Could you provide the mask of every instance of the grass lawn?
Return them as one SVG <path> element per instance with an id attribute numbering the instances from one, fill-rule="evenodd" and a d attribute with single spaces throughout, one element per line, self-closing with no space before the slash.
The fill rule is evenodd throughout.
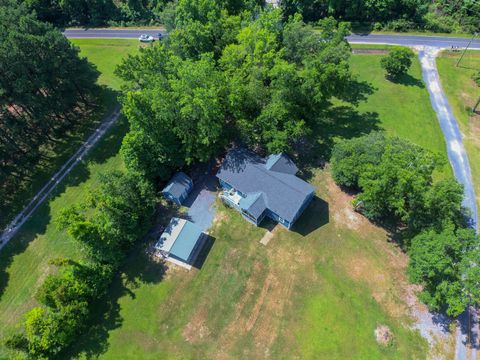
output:
<path id="1" fill-rule="evenodd" d="M 122 83 L 121 80 L 114 75 L 115 68 L 127 54 L 134 54 L 138 52 L 139 46 L 138 40 L 134 39 L 70 39 L 72 43 L 80 48 L 80 56 L 87 57 L 89 61 L 96 65 L 101 74 L 99 80 L 99 84 L 107 86 L 118 91 Z"/>
<path id="2" fill-rule="evenodd" d="M 349 198 L 334 185 L 327 171 L 315 170 L 312 181 L 317 187 L 317 197 L 297 224 L 302 234 L 277 227 L 272 240 L 265 247 L 259 243 L 266 230 L 246 223 L 236 212 L 218 203 L 218 217 L 211 234 L 215 241 L 201 270 L 168 269 L 165 276 L 160 265 L 146 257 L 144 249 L 140 248 L 131 255 L 122 275 L 112 289 L 104 321 L 79 342 L 75 354 L 79 357 L 99 356 L 103 359 L 215 359 L 303 358 L 308 359 L 425 359 L 426 344 L 417 333 L 409 330 L 404 295 L 406 258 L 396 247 L 386 241 L 386 234 L 352 211 Z M 388 325 L 395 335 L 395 342 L 389 347 L 378 346 L 374 337 L 374 329 L 381 324 Z"/>
<path id="3" fill-rule="evenodd" d="M 90 187 L 95 187 L 99 173 L 110 170 L 122 170 L 123 166 L 118 151 L 123 137 L 127 130 L 127 123 L 123 118 L 99 143 L 85 160 L 68 176 L 63 184 L 54 193 L 49 201 L 40 207 L 31 219 L 27 222 L 19 233 L 0 253 L 0 325 L 0 338 L 11 331 L 21 318 L 24 312 L 28 311 L 35 303 L 33 297 L 36 288 L 40 285 L 50 269 L 49 260 L 57 257 L 66 256 L 77 258 L 81 256 L 71 239 L 64 231 L 58 231 L 53 221 L 62 209 L 72 204 L 78 203 L 84 199 Z M 137 41 L 118 41 L 118 48 L 108 40 L 106 49 L 102 47 L 102 40 L 88 40 L 89 45 L 84 52 L 82 44 L 82 55 L 88 56 L 89 60 L 97 64 L 99 70 L 107 72 L 99 80 L 105 85 L 111 85 L 112 90 L 118 88 L 119 80 L 115 78 L 111 69 L 115 66 L 126 53 L 137 51 Z M 4 350 L 0 345 L 0 358 L 5 355 Z M 109 66 L 108 57 L 112 60 Z"/>
<path id="4" fill-rule="evenodd" d="M 477 199 L 477 203 L 480 207 L 480 114 L 472 114 L 471 110 L 480 95 L 480 89 L 471 78 L 474 73 L 480 71 L 480 52 L 476 51 L 471 51 L 466 54 L 459 67 L 454 67 L 460 55 L 461 54 L 448 51 L 442 53 L 437 60 L 438 69 L 443 87 L 463 135 L 464 144 L 468 154 Z"/>
<path id="5" fill-rule="evenodd" d="M 328 170 L 317 169 L 310 157 L 310 182 L 316 186 L 318 197 L 297 224 L 298 232 L 276 228 L 274 237 L 266 247 L 258 243 L 266 231 L 248 224 L 236 212 L 218 204 L 217 218 L 211 234 L 215 240 L 202 269 L 189 271 L 172 268 L 164 272 L 162 266 L 148 257 L 142 245 L 132 253 L 122 273 L 112 287 L 106 306 L 99 313 L 100 322 L 88 335 L 80 339 L 73 353 L 80 358 L 95 356 L 105 359 L 204 359 L 270 358 L 275 359 L 299 358 L 314 359 L 422 359 L 426 357 L 427 346 L 423 339 L 408 327 L 410 323 L 405 298 L 407 283 L 404 270 L 408 260 L 397 247 L 387 241 L 387 234 L 351 210 L 351 198 L 334 186 Z M 366 101 L 353 108 L 339 102 L 329 115 L 331 122 L 318 130 L 329 137 L 351 137 L 377 129 L 406 138 L 445 156 L 443 137 L 430 104 L 427 91 L 421 82 L 420 66 L 416 61 L 408 76 L 396 84 L 386 81 L 379 65 L 380 55 L 354 55 L 351 62 L 354 72 L 373 88 Z M 377 344 L 373 334 L 376 327 L 384 324 L 390 327 L 396 338 L 391 346 L 383 347 Z M 319 139 L 321 151 L 332 144 Z M 450 171 L 447 167 L 441 175 L 449 177 Z M 413 111 L 404 108 L 408 103 Z"/>

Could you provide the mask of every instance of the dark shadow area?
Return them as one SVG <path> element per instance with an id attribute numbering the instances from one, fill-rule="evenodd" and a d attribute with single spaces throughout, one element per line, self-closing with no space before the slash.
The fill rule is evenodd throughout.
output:
<path id="1" fill-rule="evenodd" d="M 347 105 L 332 106 L 319 115 L 317 123 L 312 130 L 311 136 L 300 146 L 296 146 L 296 152 L 300 154 L 296 163 L 301 173 L 302 177 L 307 179 L 312 176 L 311 167 L 323 166 L 324 163 L 330 159 L 332 149 L 335 143 L 336 139 L 348 139 L 361 136 L 377 130 L 381 130 L 379 116 L 377 112 L 367 112 L 361 113 L 355 107 Z"/>
<path id="2" fill-rule="evenodd" d="M 349 82 L 348 89 L 348 93 L 344 95 L 343 100 L 353 105 L 357 105 L 361 102 L 363 102 L 367 100 L 369 96 L 373 94 L 377 89 L 367 82 L 363 81 L 354 80 Z"/>
<path id="3" fill-rule="evenodd" d="M 274 228 L 278 225 L 279 226 L 283 226 L 279 224 L 271 219 L 267 217 L 265 217 L 258 226 L 259 227 L 264 229 L 270 232 L 272 232 Z"/>
<path id="4" fill-rule="evenodd" d="M 425 88 L 425 85 L 421 79 L 418 79 L 414 77 L 407 73 L 401 75 L 394 78 L 388 77 L 389 78 L 387 79 L 396 84 L 399 84 L 407 86 L 414 86 L 423 89 Z"/>
<path id="5" fill-rule="evenodd" d="M 304 212 L 296 222 L 291 230 L 303 236 L 306 236 L 323 226 L 329 223 L 329 204 L 324 200 L 316 196 L 315 196 L 309 205 Z"/>
<path id="6" fill-rule="evenodd" d="M 59 355 L 59 359 L 83 357 L 88 359 L 95 358 L 105 353 L 108 349 L 109 332 L 121 326 L 123 322 L 120 311 L 119 299 L 126 295 L 134 299 L 135 295 L 134 290 L 138 288 L 141 284 L 159 284 L 163 279 L 167 268 L 164 263 L 150 254 L 145 243 L 140 244 L 131 252 L 122 268 L 122 272 L 115 277 L 113 282 L 107 291 L 107 295 L 91 306 L 93 310 L 91 318 L 91 323 L 87 325 L 89 330 L 82 336 L 79 337 L 78 342 L 71 347 L 68 352 Z"/>
<path id="7" fill-rule="evenodd" d="M 218 181 L 215 175 L 218 169 L 218 168 L 215 162 L 210 162 L 208 163 L 200 164 L 197 166 L 191 168 L 188 174 L 192 179 L 193 183 L 193 188 L 185 201 L 184 200 L 183 206 L 190 208 L 197 199 L 201 192 L 205 190 L 212 192 L 216 192 L 218 188 Z"/>
<path id="8" fill-rule="evenodd" d="M 206 235 L 201 249 L 193 264 L 192 265 L 193 267 L 200 270 L 203 266 L 206 261 L 211 250 L 216 240 L 215 238 L 209 235 Z"/>
<path id="9" fill-rule="evenodd" d="M 50 202 L 65 193 L 68 187 L 77 186 L 85 182 L 90 179 L 91 175 L 89 168 L 90 163 L 102 164 L 112 157 L 116 155 L 119 151 L 123 137 L 128 129 L 128 124 L 126 120 L 121 118 L 118 123 L 113 126 L 88 154 L 82 161 L 77 164 L 70 174 L 63 179 L 52 192 L 41 206 L 36 210 L 28 221 L 22 226 L 20 230 L 0 252 L 0 301 L 8 284 L 9 278 L 7 270 L 16 256 L 22 253 L 27 249 L 28 245 L 40 235 L 44 235 L 48 226 L 52 221 Z M 68 206 L 73 204 L 65 204 Z"/>

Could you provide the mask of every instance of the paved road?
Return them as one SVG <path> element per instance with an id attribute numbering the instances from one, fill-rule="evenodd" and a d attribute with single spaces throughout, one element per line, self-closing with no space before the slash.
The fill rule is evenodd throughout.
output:
<path id="1" fill-rule="evenodd" d="M 107 38 L 130 39 L 138 39 L 141 34 L 145 34 L 150 35 L 157 39 L 159 34 L 160 33 L 164 33 L 164 29 L 67 29 L 62 33 L 68 38 Z"/>
<path id="2" fill-rule="evenodd" d="M 466 47 L 470 40 L 469 38 L 459 38 L 436 36 L 405 35 L 367 34 L 369 35 L 362 35 L 354 34 L 347 37 L 347 40 L 351 43 L 380 44 L 411 46 L 411 47 L 418 46 L 427 46 L 439 48 L 450 48 L 453 46 Z M 469 47 L 473 49 L 480 49 L 480 39 L 475 39 Z"/>
<path id="3" fill-rule="evenodd" d="M 0 250 L 11 240 L 20 229 L 23 224 L 29 219 L 39 206 L 45 202 L 53 191 L 61 182 L 82 160 L 89 152 L 94 145 L 98 142 L 118 119 L 120 114 L 119 108 L 116 108 L 113 113 L 106 117 L 102 123 L 98 126 L 92 134 L 79 148 L 71 158 L 60 168 L 37 194 L 33 198 L 30 202 L 14 219 L 7 227 L 4 232 L 0 234 Z"/>
<path id="4" fill-rule="evenodd" d="M 415 46 L 430 46 L 442 48 L 449 48 L 453 46 L 465 47 L 471 39 L 465 38 L 457 38 L 441 36 L 400 35 L 372 34 L 361 35 L 354 34 L 347 37 L 347 40 L 352 43 L 390 44 L 394 45 Z M 66 37 L 71 38 L 115 38 L 136 39 L 142 34 L 146 34 L 158 38 L 159 33 L 165 34 L 164 29 L 159 28 L 157 29 L 68 29 L 63 32 Z M 472 41 L 471 48 L 480 49 L 480 39 Z"/>
<path id="5" fill-rule="evenodd" d="M 455 177 L 464 187 L 464 198 L 463 205 L 471 211 L 471 225 L 478 231 L 478 212 L 475 194 L 468 157 L 464 147 L 460 130 L 446 96 L 442 88 L 437 68 L 435 59 L 439 49 L 432 47 L 422 47 L 419 52 L 419 56 L 422 68 L 423 78 L 429 92 L 432 106 L 437 114 L 440 125 L 446 141 L 448 155 Z M 458 331 L 457 336 L 457 359 L 467 359 L 467 330 L 469 312 L 465 312 L 459 319 L 463 326 L 463 331 Z M 478 326 L 472 326 L 471 334 L 472 338 L 476 339 L 478 335 Z M 470 357 L 472 360 L 476 359 L 476 347 L 472 347 Z M 477 315 L 472 311 L 471 316 L 475 317 Z"/>

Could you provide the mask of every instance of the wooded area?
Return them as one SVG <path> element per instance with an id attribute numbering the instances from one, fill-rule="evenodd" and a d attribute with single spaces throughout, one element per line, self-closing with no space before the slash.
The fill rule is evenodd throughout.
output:
<path id="1" fill-rule="evenodd" d="M 6 206 L 26 181 L 30 181 L 30 177 L 39 161 L 48 161 L 49 154 L 47 150 L 65 139 L 68 134 L 74 132 L 91 113 L 96 109 L 99 91 L 96 81 L 99 75 L 98 71 L 84 59 L 78 57 L 78 52 L 62 34 L 50 24 L 41 22 L 23 6 L 17 6 L 14 1 L 2 0 L 0 8 L 0 176 L 0 196 Z"/>
<path id="2" fill-rule="evenodd" d="M 374 1 L 370 0 L 282 0 L 281 5 L 285 18 L 296 13 L 301 14 L 305 22 L 316 22 L 321 19 L 331 16 L 338 20 L 356 23 L 363 28 L 377 30 L 383 29 L 396 31 L 419 30 L 424 30 L 436 32 L 472 32 L 480 30 L 480 3 L 476 1 L 462 0 L 458 1 L 446 0 L 401 0 L 397 1 L 387 0 Z M 147 25 L 171 23 L 175 15 L 178 1 L 174 0 L 116 1 L 108 0 L 23 0 L 27 7 L 38 14 L 39 19 L 50 22 L 59 26 L 97 25 Z M 245 1 L 231 0 L 221 2 L 230 13 L 238 13 L 247 7 L 250 11 L 256 6 L 262 7 L 266 4 L 264 0 L 251 0 Z"/>

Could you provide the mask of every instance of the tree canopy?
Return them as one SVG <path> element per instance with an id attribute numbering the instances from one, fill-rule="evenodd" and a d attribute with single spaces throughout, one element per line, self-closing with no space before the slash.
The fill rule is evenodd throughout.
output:
<path id="1" fill-rule="evenodd" d="M 368 135 L 348 140 L 339 141 L 334 147 L 331 160 L 333 177 L 339 185 L 356 189 L 360 191 L 355 200 L 356 205 L 369 219 L 378 220 L 392 218 L 408 227 L 411 233 L 415 234 L 426 228 L 442 229 L 446 224 L 452 224 L 458 227 L 464 224 L 464 211 L 462 207 L 463 187 L 455 181 L 450 179 L 434 182 L 432 176 L 434 171 L 444 164 L 443 159 L 427 150 L 400 138 L 388 137 L 379 132 L 374 132 Z"/>
<path id="2" fill-rule="evenodd" d="M 98 95 L 96 81 L 99 75 L 98 71 L 85 59 L 80 58 L 78 52 L 62 34 L 50 25 L 39 21 L 24 7 L 12 0 L 0 0 L 0 184 L 0 197 L 7 203 L 29 177 L 31 170 L 40 160 L 45 159 L 45 150 L 56 144 L 70 131 L 75 131 L 78 126 L 87 119 L 95 108 Z"/>
<path id="3" fill-rule="evenodd" d="M 388 77 L 395 79 L 402 75 L 406 74 L 408 70 L 411 66 L 414 55 L 413 51 L 409 48 L 405 47 L 398 47 L 391 50 L 388 55 L 384 56 L 381 60 L 381 64 L 382 68 L 386 71 Z"/>
<path id="4" fill-rule="evenodd" d="M 408 271 L 412 281 L 424 285 L 420 298 L 432 309 L 438 311 L 443 311 L 452 316 L 457 316 L 464 311 L 467 305 L 480 305 L 480 294 L 478 285 L 480 284 L 480 273 L 479 268 L 480 254 L 478 244 L 479 240 L 473 229 L 459 229 L 455 230 L 451 227 L 447 227 L 439 233 L 432 230 L 424 232 L 413 238 L 409 252 L 410 258 Z"/>
<path id="5" fill-rule="evenodd" d="M 124 111 L 131 125 L 131 131 L 125 139 L 122 150 L 126 166 L 150 178 L 166 179 L 172 170 L 186 164 L 211 159 L 227 142 L 240 141 L 253 148 L 274 152 L 289 150 L 321 120 L 321 112 L 328 108 L 333 97 L 348 100 L 350 95 L 348 91 L 352 78 L 348 63 L 350 49 L 344 38 L 350 30 L 346 24 L 338 24 L 334 19 L 327 19 L 321 23 L 321 32 L 315 32 L 296 15 L 284 23 L 280 10 L 269 10 L 247 15 L 230 15 L 213 1 L 184 3 L 180 1 L 177 8 L 176 26 L 167 42 L 145 49 L 138 55 L 128 57 L 115 71 L 127 82 L 122 100 Z M 188 36 L 190 26 L 203 26 L 204 21 L 208 29 L 205 39 L 198 38 L 203 32 L 194 31 Z M 182 7 L 183 11 L 193 15 L 180 15 L 178 7 Z M 226 36 L 224 24 L 229 24 Z M 251 16 L 251 21 L 241 21 Z"/>

